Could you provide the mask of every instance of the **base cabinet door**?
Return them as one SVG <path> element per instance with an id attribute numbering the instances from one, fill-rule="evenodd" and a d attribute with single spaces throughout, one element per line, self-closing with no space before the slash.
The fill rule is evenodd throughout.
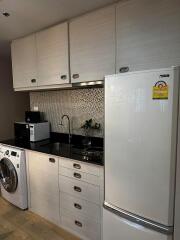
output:
<path id="1" fill-rule="evenodd" d="M 29 184 L 29 194 L 30 210 L 35 213 L 56 224 L 59 224 L 59 198 L 58 175 L 58 158 L 45 154 L 34 152 L 28 151 L 28 162 Z"/>

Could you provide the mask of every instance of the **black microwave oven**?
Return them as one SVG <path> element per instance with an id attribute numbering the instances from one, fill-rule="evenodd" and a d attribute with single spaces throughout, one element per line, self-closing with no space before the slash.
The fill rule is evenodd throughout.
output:
<path id="1" fill-rule="evenodd" d="M 21 122 L 18 122 L 14 123 L 14 134 L 16 139 L 18 140 L 29 141 L 30 137 L 30 134 L 29 123 Z"/>

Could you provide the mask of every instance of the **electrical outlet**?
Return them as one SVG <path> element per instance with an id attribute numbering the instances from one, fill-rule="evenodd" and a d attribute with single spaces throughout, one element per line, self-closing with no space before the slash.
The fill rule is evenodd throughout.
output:
<path id="1" fill-rule="evenodd" d="M 34 106 L 33 109 L 34 111 L 38 111 L 38 106 Z"/>

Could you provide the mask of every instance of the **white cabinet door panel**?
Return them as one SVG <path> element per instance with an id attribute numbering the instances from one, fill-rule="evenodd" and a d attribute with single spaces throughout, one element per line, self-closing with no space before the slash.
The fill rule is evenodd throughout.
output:
<path id="1" fill-rule="evenodd" d="M 35 34 L 34 34 L 27 37 L 13 41 L 11 45 L 12 62 L 13 74 L 13 82 L 14 88 L 19 88 L 32 87 L 37 86 L 37 72 L 36 43 Z"/>
<path id="2" fill-rule="evenodd" d="M 46 198 L 46 201 L 42 201 L 42 196 L 41 192 L 34 192 L 32 193 L 31 194 L 31 206 L 30 210 L 35 213 L 54 223 L 58 225 L 60 221 L 58 208 L 59 204 L 59 199 L 52 198 L 52 194 L 51 197 L 48 201 Z"/>
<path id="3" fill-rule="evenodd" d="M 180 45 L 180 13 L 179 15 L 180 4 L 180 0 L 166 0 L 162 1 L 152 0 L 135 0 L 131 1 L 121 1 L 117 4 L 116 17 L 117 45 L 117 51 L 116 68 L 118 73 L 121 67 L 129 66 L 131 71 L 149 69 L 171 67 L 180 64 L 180 51 L 179 53 Z"/>
<path id="4" fill-rule="evenodd" d="M 40 32 L 36 34 L 37 46 L 37 51 L 38 73 L 39 79 L 38 84 L 39 86 L 70 83 L 69 82 L 69 63 L 68 40 L 68 25 L 67 23 L 63 23 Z"/>
<path id="5" fill-rule="evenodd" d="M 57 224 L 59 223 L 59 196 L 58 173 L 58 158 L 53 156 L 32 151 L 28 151 L 27 155 L 28 159 L 29 188 L 30 210 L 40 215 L 48 220 L 53 222 Z"/>
<path id="6" fill-rule="evenodd" d="M 71 73 L 71 79 L 72 83 L 75 82 L 87 81 L 96 80 L 103 80 L 105 75 L 107 75 L 115 73 L 115 5 L 87 14 L 81 17 L 75 19 L 70 22 L 70 51 Z M 73 78 L 74 74 L 79 74 L 79 77 Z"/>

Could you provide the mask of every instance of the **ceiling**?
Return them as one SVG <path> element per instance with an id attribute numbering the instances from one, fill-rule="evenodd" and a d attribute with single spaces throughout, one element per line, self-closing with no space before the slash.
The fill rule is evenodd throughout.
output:
<path id="1" fill-rule="evenodd" d="M 115 2 L 115 0 L 0 0 L 0 56 L 10 56 L 10 44 L 11 40 L 24 36 L 42 29 L 52 25 L 82 14 L 89 11 L 99 8 L 111 3 Z M 5 11 L 10 13 L 10 17 L 5 17 L 1 14 Z"/>

